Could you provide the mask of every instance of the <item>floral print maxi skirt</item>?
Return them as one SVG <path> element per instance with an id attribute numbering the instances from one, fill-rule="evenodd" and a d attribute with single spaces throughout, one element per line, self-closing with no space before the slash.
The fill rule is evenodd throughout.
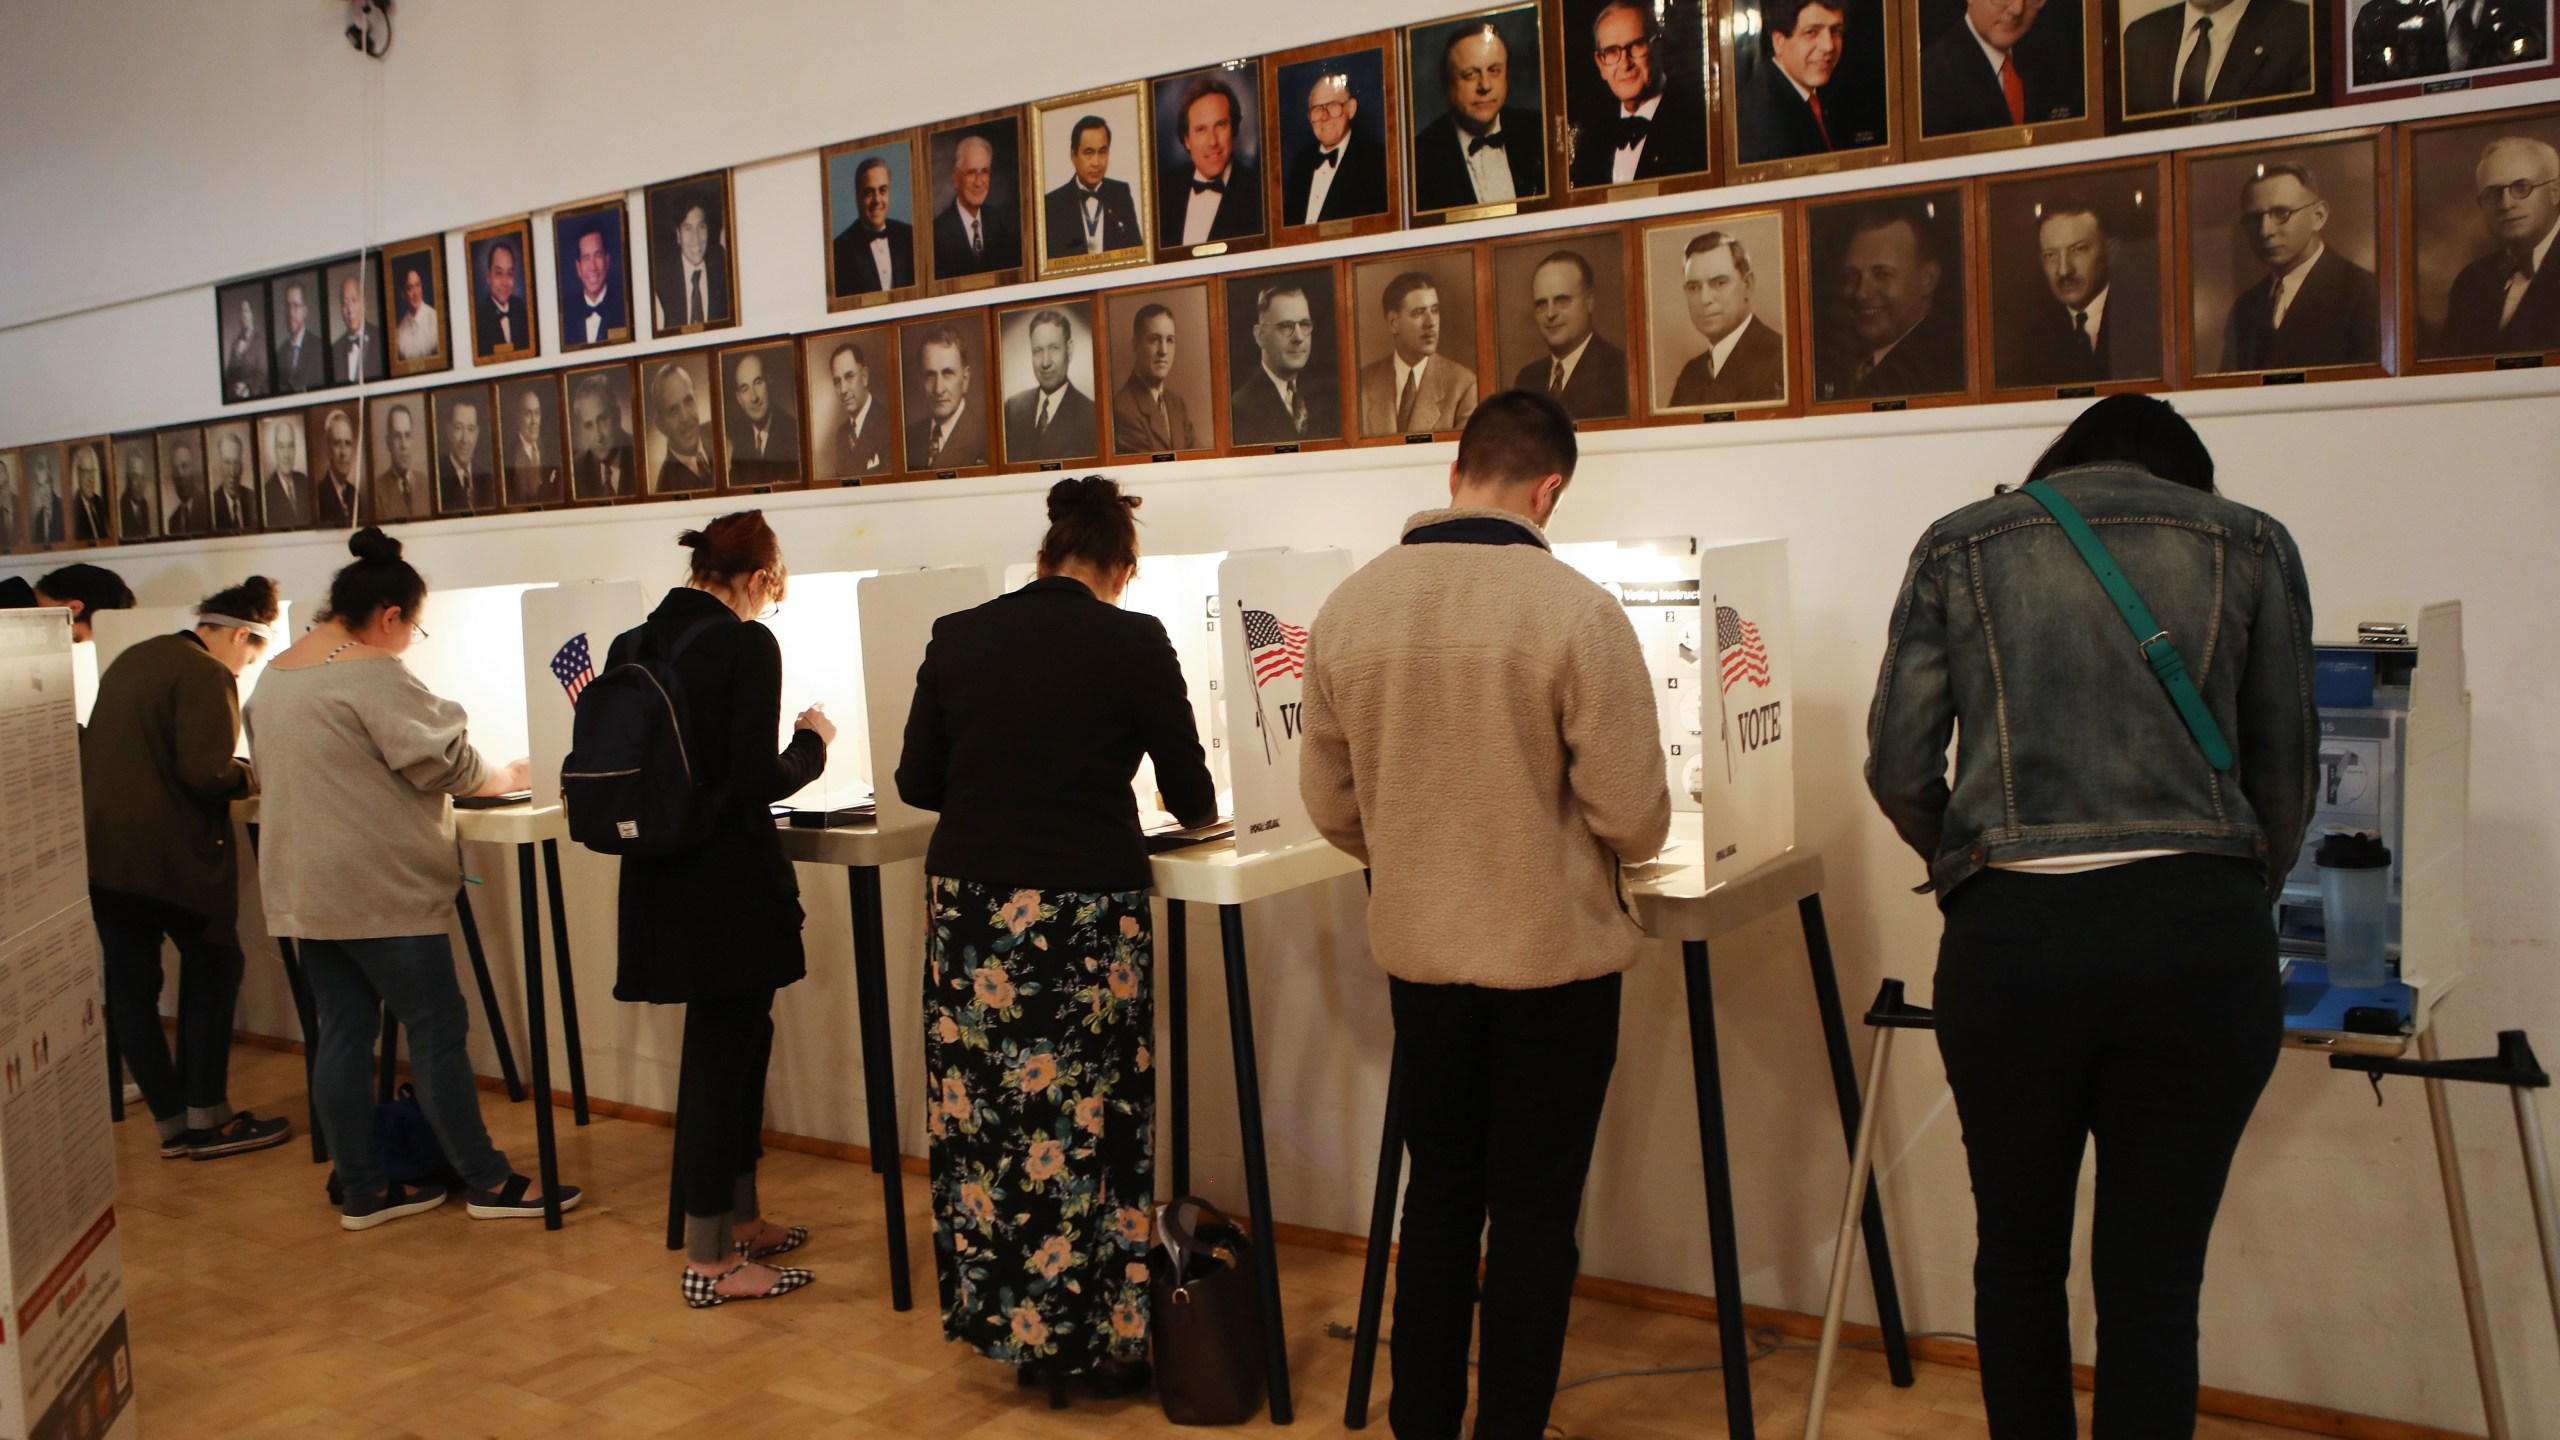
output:
<path id="1" fill-rule="evenodd" d="M 1150 913 L 1145 892 L 1078 893 L 1021 889 L 932 876 L 924 1007 L 930 1102 L 928 1120 L 937 1271 L 946 1336 L 1010 1364 L 1038 1362 L 1084 1372 L 1106 1359 L 1142 1359 L 1147 1346 L 1153 1094 Z"/>

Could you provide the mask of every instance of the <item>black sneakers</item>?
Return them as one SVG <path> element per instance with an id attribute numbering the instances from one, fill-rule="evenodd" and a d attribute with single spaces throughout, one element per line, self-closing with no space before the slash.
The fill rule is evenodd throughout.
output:
<path id="1" fill-rule="evenodd" d="M 240 1111 L 223 1125 L 214 1129 L 187 1131 L 181 1138 L 187 1142 L 187 1156 L 194 1160 L 209 1160 L 276 1147 L 286 1143 L 293 1135 L 291 1122 L 284 1118 L 261 1119 L 246 1111 Z"/>
<path id="2" fill-rule="evenodd" d="M 466 1189 L 466 1212 L 473 1219 L 540 1218 L 545 1216 L 545 1202 L 540 1198 L 528 1199 L 527 1194 L 534 1182 L 522 1175 L 511 1175 L 498 1190 Z M 575 1208 L 581 1199 L 581 1192 L 577 1186 L 558 1186 L 559 1209 L 564 1212 Z"/>
<path id="3" fill-rule="evenodd" d="M 451 1192 L 439 1185 L 430 1185 L 413 1190 L 394 1184 L 384 1194 L 368 1197 L 349 1197 L 342 1206 L 341 1222 L 344 1230 L 363 1231 L 397 1219 L 434 1210 L 443 1204 Z"/>

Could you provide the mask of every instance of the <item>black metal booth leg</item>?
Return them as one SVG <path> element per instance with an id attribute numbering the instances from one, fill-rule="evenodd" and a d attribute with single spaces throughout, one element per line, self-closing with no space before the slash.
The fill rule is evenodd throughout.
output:
<path id="1" fill-rule="evenodd" d="M 482 1003 L 484 1017 L 511 1102 L 523 1103 L 526 1093 L 498 1003 L 495 986 L 470 899 L 467 882 L 458 888 L 456 900 L 457 916 Z M 529 915 L 534 903 L 529 885 L 522 893 L 522 901 Z"/>
<path id="2" fill-rule="evenodd" d="M 904 1203 L 893 1046 L 886 971 L 883 907 L 879 873 L 877 867 L 847 867 L 854 946 L 857 1012 L 867 1100 L 869 1145 L 873 1167 L 881 1177 L 893 1309 L 904 1313 L 913 1307 Z"/>
<path id="3" fill-rule="evenodd" d="M 1367 1423 L 1377 1354 L 1380 1343 L 1396 1203 L 1403 1167 L 1403 1132 L 1401 1114 L 1402 1070 L 1400 1048 L 1392 1052 L 1380 1144 L 1354 1341 L 1355 1346 L 1344 1415 L 1345 1428 L 1364 1429 Z"/>
<path id="4" fill-rule="evenodd" d="M 1733 1440 L 1753 1440 L 1755 1432 L 1750 1393 L 1749 1348 L 1734 1223 L 1730 1167 L 1722 1106 L 1720 1071 L 1707 943 L 1694 940 L 1682 943 L 1700 1137 L 1708 1211 L 1708 1226 L 1729 1436 Z"/>
<path id="5" fill-rule="evenodd" d="M 527 843 L 516 846 L 524 968 L 524 999 L 529 1048 L 540 1185 L 544 1201 L 544 1226 L 557 1231 L 562 1225 L 542 963 L 541 929 L 536 899 L 535 847 Z"/>
<path id="6" fill-rule="evenodd" d="M 1854 1154 L 1863 1106 L 1819 893 L 1799 900 L 1799 911 L 1826 1048 L 1846 1142 Z M 1890 1377 L 1896 1387 L 1911 1387 L 1915 1382 L 1878 1188 L 1871 1172 L 1865 1190 L 1861 1224 L 1873 1291 Z"/>
<path id="7" fill-rule="evenodd" d="M 1182 900 L 1166 900 L 1166 951 L 1165 988 L 1169 1127 L 1165 1146 L 1169 1153 L 1170 1199 L 1190 1195 L 1190 1126 L 1187 1009 L 1187 905 Z"/>
<path id="8" fill-rule="evenodd" d="M 1221 905 L 1220 920 L 1235 1066 L 1239 1120 L 1255 1261 L 1261 1292 L 1261 1312 L 1267 1360 L 1270 1417 L 1273 1424 L 1292 1424 L 1294 1413 L 1268 1174 L 1241 906 Z"/>
<path id="9" fill-rule="evenodd" d="M 560 1004 L 560 1015 L 570 1083 L 574 1124 L 585 1127 L 590 1121 L 580 1026 L 557 841 L 545 839 L 542 848 Z"/>

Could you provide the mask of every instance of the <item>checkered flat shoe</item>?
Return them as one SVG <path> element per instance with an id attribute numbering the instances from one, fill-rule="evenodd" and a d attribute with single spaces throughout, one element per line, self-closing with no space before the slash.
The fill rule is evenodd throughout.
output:
<path id="1" fill-rule="evenodd" d="M 778 1298 L 814 1282 L 814 1273 L 803 1268 L 778 1267 L 778 1278 L 768 1290 L 755 1295 L 728 1295 L 717 1291 L 717 1285 L 751 1262 L 742 1260 L 717 1276 L 706 1276 L 688 1267 L 682 1274 L 682 1292 L 687 1305 L 692 1308 L 711 1308 L 736 1300 L 754 1300 Z"/>
<path id="2" fill-rule="evenodd" d="M 752 1261 L 760 1261 L 772 1256 L 795 1251 L 807 1244 L 812 1234 L 806 1226 L 792 1226 L 787 1228 L 784 1239 L 768 1246 L 756 1248 L 748 1241 L 733 1241 L 734 1251 Z"/>

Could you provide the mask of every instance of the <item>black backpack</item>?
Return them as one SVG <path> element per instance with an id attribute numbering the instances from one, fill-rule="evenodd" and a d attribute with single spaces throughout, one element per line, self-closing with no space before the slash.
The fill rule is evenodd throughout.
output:
<path id="1" fill-rule="evenodd" d="M 574 711 L 572 749 L 562 762 L 562 795 L 571 838 L 593 850 L 610 855 L 667 855 L 695 848 L 709 839 L 715 805 L 687 750 L 691 728 L 673 661 L 699 636 L 722 619 L 712 615 L 684 630 L 663 655 L 654 654 L 644 627 L 625 659 L 611 664 L 583 689 Z"/>

